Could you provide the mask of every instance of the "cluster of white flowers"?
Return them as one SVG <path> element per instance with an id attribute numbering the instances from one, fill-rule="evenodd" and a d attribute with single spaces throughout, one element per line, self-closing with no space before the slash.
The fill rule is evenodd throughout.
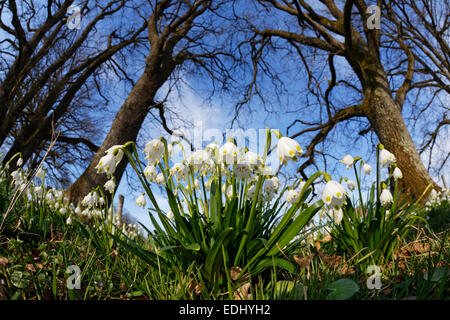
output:
<path id="1" fill-rule="evenodd" d="M 192 189 L 201 191 L 203 187 L 209 191 L 214 180 L 218 178 L 219 172 L 222 179 L 222 192 L 227 199 L 233 198 L 232 176 L 242 181 L 247 181 L 247 198 L 251 200 L 255 195 L 258 178 L 262 174 L 265 178 L 260 193 L 260 199 L 269 202 L 276 196 L 280 189 L 280 180 L 274 175 L 271 167 L 264 165 L 260 156 L 253 152 L 244 149 L 240 150 L 233 140 L 228 140 L 221 148 L 215 141 L 204 148 L 193 151 L 190 156 L 180 162 L 174 163 L 169 170 L 169 179 L 173 177 L 179 185 L 177 188 L 187 188 L 188 183 Z M 161 139 L 154 139 L 145 145 L 144 153 L 149 165 L 144 169 L 144 175 L 149 182 L 155 182 L 161 185 L 168 183 L 163 173 L 158 171 L 157 167 L 164 155 L 165 146 Z M 297 156 L 302 152 L 301 148 L 295 140 L 285 137 L 280 137 L 277 147 L 278 156 L 283 164 L 290 160 L 295 161 Z M 136 200 L 136 205 L 144 207 L 148 203 L 143 193 Z M 173 149 L 172 144 L 167 144 L 169 157 L 172 157 Z"/>
<path id="2" fill-rule="evenodd" d="M 444 188 L 439 192 L 434 189 L 432 189 L 425 204 L 427 212 L 428 211 L 430 211 L 433 207 L 441 205 L 441 203 L 446 202 L 450 202 L 450 189 L 448 188 Z"/>

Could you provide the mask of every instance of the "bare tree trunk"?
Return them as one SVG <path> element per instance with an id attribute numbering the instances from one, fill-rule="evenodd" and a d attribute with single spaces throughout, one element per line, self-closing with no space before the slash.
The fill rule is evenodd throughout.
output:
<path id="1" fill-rule="evenodd" d="M 154 99 L 156 92 L 162 84 L 159 80 L 155 79 L 155 75 L 145 71 L 134 87 L 117 114 L 109 132 L 103 143 L 91 161 L 88 167 L 84 172 L 70 187 L 65 193 L 74 204 L 80 202 L 82 198 L 96 186 L 103 186 L 108 179 L 105 173 L 97 174 L 96 166 L 100 159 L 111 146 L 124 144 L 129 141 L 136 141 L 137 135 L 146 116 L 154 104 Z M 117 185 L 120 181 L 127 164 L 127 160 L 124 156 L 122 160 L 118 165 L 114 174 Z"/>
<path id="2" fill-rule="evenodd" d="M 422 162 L 401 114 L 401 108 L 394 100 L 387 86 L 382 83 L 374 87 L 369 88 L 365 90 L 366 100 L 366 104 L 365 113 L 372 127 L 376 133 L 381 143 L 391 152 L 396 156 L 398 166 L 403 173 L 403 178 L 401 184 L 407 192 L 412 194 L 416 197 L 420 196 L 425 189 L 430 183 L 436 186 L 434 188 L 439 188 L 432 180 Z"/>

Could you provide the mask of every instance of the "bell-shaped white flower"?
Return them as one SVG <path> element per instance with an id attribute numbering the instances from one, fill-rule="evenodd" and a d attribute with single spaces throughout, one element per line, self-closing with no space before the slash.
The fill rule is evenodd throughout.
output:
<path id="1" fill-rule="evenodd" d="M 243 161 L 248 165 L 254 167 L 258 166 L 262 164 L 262 160 L 261 160 L 260 156 L 253 152 L 249 151 L 247 153 L 246 151 L 244 158 L 243 156 Z"/>
<path id="2" fill-rule="evenodd" d="M 300 195 L 300 194 L 299 190 L 288 190 L 286 194 L 286 201 L 291 204 L 292 204 L 296 203 Z"/>
<path id="3" fill-rule="evenodd" d="M 226 197 L 229 199 L 231 199 L 233 195 L 233 187 L 234 186 L 230 185 L 226 188 L 225 193 Z"/>
<path id="4" fill-rule="evenodd" d="M 380 195 L 380 201 L 383 206 L 387 205 L 393 202 L 393 197 L 391 193 L 388 189 L 385 188 Z"/>
<path id="5" fill-rule="evenodd" d="M 115 145 L 106 150 L 106 154 L 110 154 L 114 155 L 116 166 L 122 160 L 124 153 L 122 149 L 123 145 Z"/>
<path id="6" fill-rule="evenodd" d="M 235 144 L 231 142 L 227 142 L 219 149 L 219 153 L 221 158 L 221 161 L 226 165 L 234 164 L 237 162 L 239 154 L 239 150 Z"/>
<path id="7" fill-rule="evenodd" d="M 396 162 L 396 158 L 395 157 L 392 153 L 387 150 L 383 148 L 383 149 L 380 150 L 380 152 L 379 156 L 380 162 L 383 167 L 387 165 L 388 166 L 390 166 Z"/>
<path id="8" fill-rule="evenodd" d="M 72 220 L 71 216 L 69 216 L 66 221 L 67 226 L 68 225 L 71 225 L 72 224 Z"/>
<path id="9" fill-rule="evenodd" d="M 254 185 L 252 185 L 248 188 L 247 193 L 247 197 L 249 200 L 253 200 L 254 197 L 256 192 L 256 186 Z"/>
<path id="10" fill-rule="evenodd" d="M 19 181 L 21 177 L 20 170 L 15 170 L 17 171 L 13 171 L 11 174 L 12 179 L 15 181 Z"/>
<path id="11" fill-rule="evenodd" d="M 269 194 L 273 194 L 277 192 L 279 188 L 280 184 L 280 180 L 277 177 L 273 177 L 265 181 L 264 186 L 264 192 Z"/>
<path id="12" fill-rule="evenodd" d="M 21 158 L 20 157 L 17 161 L 16 166 L 18 167 L 22 166 L 23 162 L 23 159 Z"/>
<path id="13" fill-rule="evenodd" d="M 146 144 L 144 151 L 145 157 L 148 161 L 148 164 L 150 164 L 154 165 L 158 163 L 160 163 L 159 162 L 163 156 L 165 150 L 164 143 L 159 139 L 154 139 Z"/>
<path id="14" fill-rule="evenodd" d="M 161 184 L 165 183 L 165 178 L 163 173 L 159 173 L 156 177 L 156 182 L 161 185 Z"/>
<path id="15" fill-rule="evenodd" d="M 370 175 L 370 174 L 372 171 L 372 169 L 370 165 L 366 163 L 364 163 L 363 168 L 363 173 L 366 175 Z"/>
<path id="16" fill-rule="evenodd" d="M 356 187 L 356 183 L 352 180 L 348 179 L 347 182 L 347 188 L 351 191 L 353 191 Z"/>
<path id="17" fill-rule="evenodd" d="M 182 162 L 174 164 L 174 165 L 170 170 L 171 175 L 175 175 L 176 179 L 179 181 L 186 178 L 188 176 L 189 172 L 189 166 Z"/>
<path id="18" fill-rule="evenodd" d="M 277 155 L 280 160 L 280 162 L 286 164 L 289 160 L 296 161 L 297 161 L 297 156 L 298 156 L 303 152 L 298 142 L 290 138 L 286 137 L 283 137 L 279 139 L 277 146 Z"/>
<path id="19" fill-rule="evenodd" d="M 345 189 L 342 185 L 335 181 L 329 181 L 326 185 L 323 192 L 322 198 L 323 202 L 327 204 L 330 208 L 340 208 L 345 201 L 345 197 L 346 193 Z"/>
<path id="20" fill-rule="evenodd" d="M 242 179 L 246 179 L 251 178 L 252 174 L 253 176 L 253 171 L 249 164 L 242 163 L 238 163 L 234 168 L 234 172 L 237 178 Z"/>
<path id="21" fill-rule="evenodd" d="M 156 167 L 152 165 L 147 165 L 145 169 L 144 170 L 144 174 L 147 179 L 152 182 L 156 179 L 157 173 L 158 175 Z"/>
<path id="22" fill-rule="evenodd" d="M 395 180 L 400 179 L 402 179 L 403 178 L 402 171 L 397 167 L 396 166 L 393 172 L 393 177 Z"/>
<path id="23" fill-rule="evenodd" d="M 145 207 L 146 203 L 146 199 L 144 195 L 145 194 L 140 195 L 136 200 L 136 205 L 143 207 Z"/>
<path id="24" fill-rule="evenodd" d="M 339 161 L 346 165 L 346 169 L 348 170 L 353 165 L 354 161 L 353 157 L 351 155 L 347 154 L 344 158 Z"/>
<path id="25" fill-rule="evenodd" d="M 192 154 L 189 159 L 189 164 L 192 165 L 195 170 L 200 170 L 209 163 L 210 158 L 210 154 L 207 151 L 203 150 L 197 150 L 192 153 Z"/>
<path id="26" fill-rule="evenodd" d="M 116 187 L 116 185 L 113 179 L 108 180 L 104 185 L 104 188 L 109 192 L 112 194 L 114 191 Z"/>
<path id="27" fill-rule="evenodd" d="M 111 153 L 107 153 L 106 155 L 102 157 L 96 167 L 97 171 L 97 173 L 101 173 L 103 172 L 110 176 L 113 174 L 116 168 L 116 163 L 115 156 Z"/>

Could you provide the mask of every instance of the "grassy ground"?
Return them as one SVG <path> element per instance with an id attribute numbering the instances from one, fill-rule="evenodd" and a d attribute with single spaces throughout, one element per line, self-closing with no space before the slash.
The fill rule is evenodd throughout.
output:
<path id="1" fill-rule="evenodd" d="M 5 227 L 0 236 L 0 299 L 28 299 L 32 300 L 49 299 L 309 299 L 449 299 L 449 274 L 448 270 L 449 253 L 448 230 L 442 222 L 438 224 L 433 220 L 448 214 L 448 207 L 439 208 L 430 213 L 431 225 L 437 227 L 433 231 L 421 224 L 412 228 L 391 261 L 378 266 L 381 277 L 376 281 L 376 274 L 366 272 L 355 259 L 339 252 L 332 240 L 326 240 L 297 247 L 295 255 L 285 257 L 296 263 L 297 269 L 295 273 L 268 270 L 250 279 L 242 286 L 227 292 L 213 291 L 204 288 L 198 268 L 204 267 L 194 264 L 182 272 L 176 268 L 166 271 L 154 267 L 122 247 L 114 238 L 94 226 L 100 222 L 74 217 L 72 223 L 67 225 L 67 216 L 49 205 L 21 199 L 6 218 Z M 69 289 L 67 284 L 74 271 L 67 273 L 68 267 L 77 265 L 81 273 L 80 289 Z M 12 196 L 3 185 L 0 201 L 0 219 L 4 218 Z M 152 250 L 151 242 L 139 235 L 134 242 L 142 248 Z M 380 289 L 372 288 L 378 284 L 382 285 Z"/>

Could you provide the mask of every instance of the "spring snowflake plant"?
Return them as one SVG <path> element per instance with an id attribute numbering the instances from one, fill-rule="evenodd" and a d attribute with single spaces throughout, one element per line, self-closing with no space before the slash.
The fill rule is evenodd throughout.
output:
<path id="1" fill-rule="evenodd" d="M 289 256 L 302 233 L 306 233 L 302 231 L 323 205 L 322 199 L 310 204 L 307 200 L 311 192 L 310 185 L 317 179 L 322 176 L 328 181 L 332 179 L 325 173 L 317 172 L 299 187 L 298 181 L 292 186 L 280 190 L 280 181 L 273 174 L 271 168 L 265 165 L 268 151 L 271 146 L 271 132 L 267 129 L 266 147 L 262 156 L 238 147 L 231 138 L 221 147 L 214 143 L 210 144 L 203 150 L 195 150 L 191 156 L 178 163 L 170 161 L 172 146 L 163 138 L 152 140 L 145 147 L 144 153 L 147 163 L 141 162 L 134 143 L 128 142 L 121 148 L 136 172 L 145 191 L 137 200 L 138 204 L 146 206 L 145 195 L 150 201 L 150 217 L 154 230 L 147 230 L 154 246 L 151 251 L 144 250 L 130 241 L 122 243 L 155 268 L 175 268 L 183 273 L 194 263 L 200 272 L 208 288 L 221 288 L 230 292 L 251 275 L 257 275 L 267 269 L 282 269 L 294 272 L 297 268 L 284 256 Z M 280 138 L 276 149 L 281 162 L 296 161 L 301 149 L 297 142 L 281 135 L 278 131 L 272 130 Z M 154 196 L 152 183 L 164 186 L 170 208 L 170 212 L 164 212 Z M 230 269 L 241 271 L 237 275 L 230 279 Z M 284 194 L 288 195 L 286 202 Z"/>
<path id="2" fill-rule="evenodd" d="M 76 224 L 82 227 L 84 223 L 97 234 L 103 233 L 106 239 L 109 233 L 120 235 L 125 234 L 128 238 L 136 239 L 140 234 L 141 227 L 132 223 L 122 223 L 118 220 L 118 216 L 108 204 L 105 196 L 100 188 L 92 191 L 83 199 L 81 206 L 76 207 L 64 196 L 64 190 L 58 190 L 47 185 L 45 169 L 41 167 L 34 171 L 27 171 L 21 167 L 22 163 L 19 152 L 7 162 L 5 167 L 0 168 L 0 192 L 1 196 L 0 205 L 4 216 L 0 215 L 0 221 L 5 227 L 12 225 L 7 221 L 14 221 L 15 207 L 21 202 L 25 202 L 24 210 L 20 212 L 20 224 L 25 230 L 45 236 L 54 220 L 60 221 L 68 226 Z M 10 161 L 15 161 L 18 156 L 17 165 L 18 169 L 10 173 L 8 169 Z M 112 241 L 107 240 L 108 247 L 112 249 Z"/>
<path id="3" fill-rule="evenodd" d="M 353 167 L 356 179 L 356 189 L 354 182 L 347 179 L 347 186 L 350 192 L 358 190 L 359 200 L 352 201 L 343 186 L 329 185 L 329 191 L 325 190 L 324 195 L 329 211 L 328 216 L 337 215 L 339 219 L 334 219 L 330 230 L 328 230 L 333 240 L 332 245 L 336 245 L 338 250 L 349 258 L 355 257 L 364 271 L 367 265 L 374 264 L 379 264 L 386 260 L 392 259 L 401 239 L 405 236 L 409 228 L 418 219 L 425 220 L 416 214 L 422 209 L 419 202 L 432 186 L 428 186 L 420 198 L 415 201 L 404 195 L 400 196 L 398 182 L 402 177 L 401 171 L 396 165 L 396 157 L 380 144 L 377 148 L 377 164 L 376 179 L 368 193 L 368 199 L 364 202 L 361 190 L 360 174 L 370 175 L 372 169 L 359 157 L 354 158 L 348 154 L 341 161 L 346 165 L 347 170 Z M 387 179 L 381 182 L 381 168 L 387 168 L 389 172 Z M 338 197 L 344 193 L 346 197 Z"/>

